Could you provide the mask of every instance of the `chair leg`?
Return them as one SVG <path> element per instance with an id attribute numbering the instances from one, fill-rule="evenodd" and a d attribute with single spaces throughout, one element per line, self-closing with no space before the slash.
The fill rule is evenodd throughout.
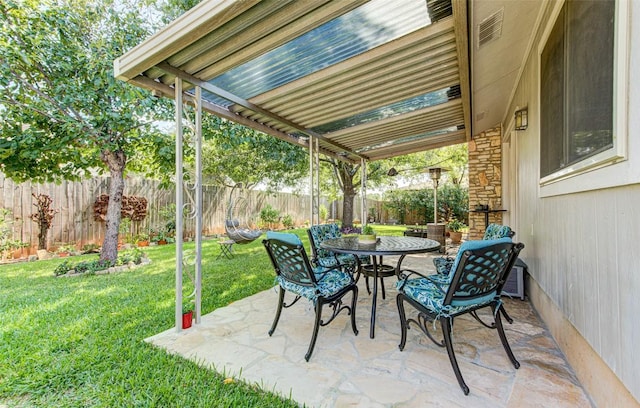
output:
<path id="1" fill-rule="evenodd" d="M 358 293 L 358 288 L 355 284 L 352 289 L 353 293 L 352 295 L 351 314 L 351 323 L 353 331 L 355 335 L 358 335 L 358 331 L 356 325 L 356 308 Z"/>
<path id="2" fill-rule="evenodd" d="M 406 343 L 407 325 L 405 311 L 403 301 L 403 294 L 397 294 L 396 301 L 398 309 L 401 327 L 401 340 L 399 346 L 401 352 L 404 348 Z"/>
<path id="3" fill-rule="evenodd" d="M 510 317 L 506 311 L 506 310 L 502 305 L 500 308 L 500 311 L 506 320 L 511 324 L 513 323 L 513 319 Z"/>
<path id="4" fill-rule="evenodd" d="M 323 303 L 322 298 L 318 298 L 316 301 L 315 314 L 315 320 L 314 327 L 310 344 L 307 352 L 304 359 L 308 362 L 310 358 L 314 348 L 316 342 L 319 329 L 321 322 L 322 307 Z"/>
<path id="5" fill-rule="evenodd" d="M 279 300 L 277 309 L 275 317 L 271 327 L 268 333 L 270 337 L 271 336 L 275 330 L 279 320 L 283 306 L 284 300 L 285 290 L 281 287 L 279 287 Z"/>
<path id="6" fill-rule="evenodd" d="M 464 381 L 458 365 L 452 343 L 451 334 L 451 328 L 452 324 L 449 318 L 444 317 L 439 319 L 442 327 L 445 344 L 450 361 L 451 364 L 459 384 L 465 395 L 469 395 L 469 388 Z"/>
<path id="7" fill-rule="evenodd" d="M 509 358 L 516 369 L 520 368 L 520 364 L 515 357 L 511 349 L 506 337 L 501 320 L 500 313 L 495 313 L 495 310 L 494 310 L 496 326 L 500 339 L 505 350 Z M 500 310 L 503 310 L 503 308 L 500 304 Z M 496 307 L 492 307 L 493 310 Z"/>

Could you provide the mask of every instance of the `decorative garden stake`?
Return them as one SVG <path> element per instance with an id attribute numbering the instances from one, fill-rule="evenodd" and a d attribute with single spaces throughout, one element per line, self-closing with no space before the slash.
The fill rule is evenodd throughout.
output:
<path id="1" fill-rule="evenodd" d="M 51 197 L 45 194 L 38 194 L 32 193 L 32 196 L 37 200 L 33 205 L 37 208 L 37 212 L 31 214 L 30 217 L 33 221 L 37 223 L 39 227 L 38 242 L 38 250 L 46 250 L 46 238 L 48 230 L 51 228 L 53 218 L 58 211 L 51 208 L 52 201 Z"/>

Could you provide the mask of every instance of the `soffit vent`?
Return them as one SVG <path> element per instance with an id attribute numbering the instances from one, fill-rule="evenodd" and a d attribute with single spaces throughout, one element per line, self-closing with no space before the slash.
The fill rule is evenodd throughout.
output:
<path id="1" fill-rule="evenodd" d="M 479 23 L 478 28 L 478 48 L 480 48 L 488 43 L 501 37 L 502 30 L 504 9 L 502 8 L 496 12 L 483 20 Z"/>

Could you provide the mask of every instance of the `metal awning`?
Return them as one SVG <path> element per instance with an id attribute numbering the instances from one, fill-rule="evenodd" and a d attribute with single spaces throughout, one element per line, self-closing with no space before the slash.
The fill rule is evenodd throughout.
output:
<path id="1" fill-rule="evenodd" d="M 319 140 L 320 152 L 351 161 L 376 160 L 468 141 L 471 137 L 467 7 L 466 0 L 334 0 L 301 1 L 297 0 L 206 0 L 115 61 L 115 74 L 118 78 L 151 90 L 157 95 L 174 98 L 176 76 L 187 82 L 185 89 L 188 94 L 197 86 L 202 88 L 203 109 L 293 143 L 308 147 L 312 137 Z"/>

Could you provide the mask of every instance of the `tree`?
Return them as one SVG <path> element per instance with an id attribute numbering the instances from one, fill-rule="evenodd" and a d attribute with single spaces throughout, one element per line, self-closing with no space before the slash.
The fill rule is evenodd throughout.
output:
<path id="1" fill-rule="evenodd" d="M 231 186 L 241 182 L 245 188 L 252 188 L 259 184 L 263 184 L 272 189 L 278 189 L 284 186 L 294 186 L 306 177 L 308 169 L 308 156 L 306 150 L 300 147 L 239 124 L 211 115 L 207 115 L 204 121 L 203 134 L 205 141 L 203 145 L 203 178 L 205 182 L 212 184 Z"/>
<path id="2" fill-rule="evenodd" d="M 145 143 L 149 135 L 159 133 L 151 126 L 155 113 L 161 113 L 162 105 L 147 92 L 115 79 L 113 75 L 113 60 L 144 38 L 152 28 L 139 12 L 139 6 L 121 1 L 113 2 L 30 0 L 18 1 L 0 0 L 0 48 L 2 55 L 0 62 L 0 109 L 3 119 L 0 125 L 0 170 L 16 181 L 31 180 L 35 182 L 81 179 L 90 172 L 109 172 L 111 178 L 105 236 L 101 256 L 102 260 L 114 261 L 117 257 L 117 246 L 125 171 L 128 158 L 139 144 Z"/>

